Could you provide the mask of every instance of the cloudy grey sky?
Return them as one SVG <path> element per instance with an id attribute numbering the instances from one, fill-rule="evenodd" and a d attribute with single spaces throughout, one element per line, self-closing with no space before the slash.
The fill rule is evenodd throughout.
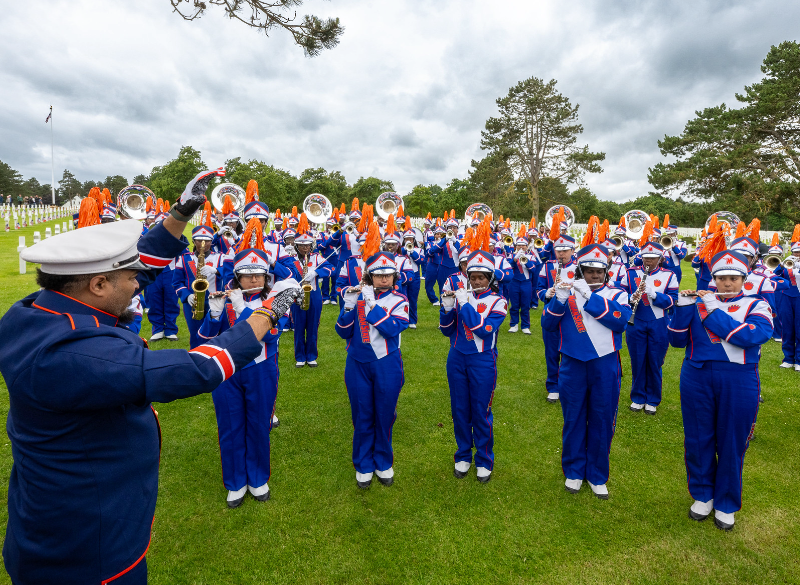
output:
<path id="1" fill-rule="evenodd" d="M 401 194 L 420 183 L 445 184 L 455 177 L 466 177 L 471 159 L 482 157 L 478 142 L 486 119 L 496 113 L 494 100 L 523 78 L 558 79 L 558 89 L 580 107 L 580 119 L 585 129 L 581 142 L 607 153 L 603 174 L 588 177 L 588 186 L 603 199 L 625 200 L 648 192 L 647 169 L 661 159 L 656 142 L 665 134 L 677 134 L 696 109 L 734 100 L 733 93 L 761 77 L 759 65 L 772 44 L 797 39 L 800 5 L 797 0 L 592 1 L 382 0 L 308 0 L 300 13 L 339 16 L 346 29 L 340 46 L 310 60 L 279 31 L 269 39 L 211 10 L 202 20 L 187 24 L 172 12 L 168 0 L 113 2 L 106 0 L 30 0 L 3 3 L 0 21 L 0 159 L 28 176 L 50 183 L 50 129 L 43 123 L 51 103 L 54 107 L 56 180 L 67 167 L 82 181 L 120 173 L 129 179 L 175 157 L 182 144 L 199 148 L 210 167 L 232 157 L 256 158 L 298 174 L 307 166 L 341 170 L 350 183 L 370 174 L 392 180 Z"/>

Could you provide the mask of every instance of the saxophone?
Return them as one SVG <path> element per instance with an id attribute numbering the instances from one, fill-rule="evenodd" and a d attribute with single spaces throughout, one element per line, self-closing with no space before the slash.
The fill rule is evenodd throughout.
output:
<path id="1" fill-rule="evenodd" d="M 312 285 L 309 283 L 303 283 L 301 287 L 303 295 L 300 309 L 306 311 L 310 309 L 310 301 L 312 289 Z M 303 263 L 302 280 L 305 280 L 308 270 L 308 256 L 301 257 Z"/>
<path id="2" fill-rule="evenodd" d="M 196 278 L 192 283 L 192 287 L 195 297 L 195 303 L 192 316 L 194 320 L 203 320 L 205 311 L 205 296 L 209 286 L 207 278 L 200 272 L 205 263 L 205 243 L 203 242 L 197 252 L 196 271 Z"/>

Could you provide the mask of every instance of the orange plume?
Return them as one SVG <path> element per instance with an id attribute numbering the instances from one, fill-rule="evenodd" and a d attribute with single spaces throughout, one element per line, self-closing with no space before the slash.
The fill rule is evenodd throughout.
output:
<path id="1" fill-rule="evenodd" d="M 385 234 L 394 234 L 397 230 L 395 222 L 394 215 L 390 214 L 387 220 L 387 223 L 385 229 Z"/>
<path id="2" fill-rule="evenodd" d="M 665 214 L 665 215 L 662 226 L 664 227 L 662 228 L 668 228 L 669 226 L 670 219 L 669 214 Z"/>
<path id="3" fill-rule="evenodd" d="M 527 234 L 527 229 L 524 223 L 520 226 L 520 229 L 518 233 L 518 237 L 521 238 L 525 238 Z"/>
<path id="4" fill-rule="evenodd" d="M 470 250 L 472 252 L 479 250 L 483 250 L 487 252 L 491 253 L 492 249 L 492 240 L 491 235 L 492 231 L 491 224 L 491 220 L 486 216 L 478 227 L 476 232 L 472 239 Z"/>
<path id="5" fill-rule="evenodd" d="M 587 228 L 580 246 L 583 247 L 593 244 L 597 242 L 597 237 L 599 229 L 599 218 L 594 215 L 590 217 Z"/>
<path id="6" fill-rule="evenodd" d="M 780 243 L 780 238 L 778 232 L 774 233 L 771 242 L 771 246 L 778 246 Z"/>
<path id="7" fill-rule="evenodd" d="M 274 219 L 275 221 L 280 220 L 282 219 L 282 215 L 280 210 L 278 207 L 275 212 Z"/>
<path id="8" fill-rule="evenodd" d="M 745 235 L 746 227 L 743 221 L 740 221 L 737 225 L 736 231 L 734 237 L 737 238 L 744 237 Z"/>
<path id="9" fill-rule="evenodd" d="M 609 229 L 610 225 L 607 219 L 601 224 L 600 228 L 597 242 L 600 243 L 604 242 L 608 239 L 609 233 Z"/>
<path id="10" fill-rule="evenodd" d="M 712 233 L 706 242 L 701 252 L 697 253 L 700 258 L 710 262 L 714 255 L 726 249 L 726 243 L 725 230 L 718 229 L 713 233 Z"/>
<path id="11" fill-rule="evenodd" d="M 102 191 L 102 196 L 104 204 L 105 203 L 111 203 L 112 201 L 112 197 L 108 188 L 104 188 Z"/>
<path id="12" fill-rule="evenodd" d="M 304 234 L 309 232 L 310 228 L 306 214 L 302 213 L 299 218 L 299 222 L 296 228 L 297 235 Z"/>
<path id="13" fill-rule="evenodd" d="M 87 196 L 95 200 L 95 202 L 99 209 L 102 205 L 103 201 L 103 195 L 98 187 L 92 187 L 89 192 Z"/>
<path id="14" fill-rule="evenodd" d="M 291 215 L 295 218 L 298 218 L 298 211 L 297 206 L 293 206 Z"/>
<path id="15" fill-rule="evenodd" d="M 338 208 L 334 208 L 333 213 L 333 218 L 336 223 L 338 223 L 340 215 Z"/>
<path id="16" fill-rule="evenodd" d="M 800 224 L 797 224 L 794 228 L 791 238 L 790 242 L 793 243 L 800 241 Z"/>
<path id="17" fill-rule="evenodd" d="M 94 197 L 88 197 L 88 196 L 81 201 L 79 212 L 78 228 L 93 226 L 101 223 L 97 202 Z"/>
<path id="18" fill-rule="evenodd" d="M 354 211 L 360 211 L 360 206 L 359 199 L 355 197 L 352 201 L 351 212 Z"/>
<path id="19" fill-rule="evenodd" d="M 436 218 L 436 225 L 437 227 L 441 226 L 442 222 L 441 218 Z"/>
<path id="20" fill-rule="evenodd" d="M 166 212 L 170 210 L 171 208 L 170 200 L 164 199 L 164 206 L 163 210 Z"/>
<path id="21" fill-rule="evenodd" d="M 654 229 L 654 224 L 652 221 L 648 220 L 645 225 L 642 235 L 639 241 L 639 246 L 640 248 L 646 244 L 649 240 L 653 233 Z"/>
<path id="22" fill-rule="evenodd" d="M 451 209 L 450 214 L 450 219 L 455 219 L 455 210 L 453 209 Z"/>
<path id="23" fill-rule="evenodd" d="M 651 216 L 653 219 L 653 228 L 655 229 L 659 229 L 659 218 L 656 216 Z"/>
<path id="24" fill-rule="evenodd" d="M 398 209 L 397 213 L 397 217 L 405 217 L 404 209 L 402 204 L 401 204 Z"/>
<path id="25" fill-rule="evenodd" d="M 412 228 L 411 219 L 409 215 L 405 216 L 405 229 L 407 230 L 411 230 Z"/>
<path id="26" fill-rule="evenodd" d="M 559 207 L 553 217 L 550 231 L 549 238 L 552 242 L 553 241 L 557 240 L 560 234 L 560 225 L 563 220 L 564 222 L 564 211 L 562 207 Z"/>
<path id="27" fill-rule="evenodd" d="M 246 189 L 246 195 L 245 204 L 248 204 L 259 199 L 258 190 L 259 190 L 257 181 L 251 179 L 248 183 Z"/>
<path id="28" fill-rule="evenodd" d="M 164 199 L 158 198 L 156 206 L 156 213 L 159 214 L 163 213 L 164 209 L 164 205 L 163 200 Z"/>
<path id="29" fill-rule="evenodd" d="M 374 255 L 380 250 L 381 240 L 379 227 L 377 223 L 373 221 L 369 224 L 366 235 L 365 242 L 363 245 L 361 254 L 363 259 L 366 260 Z"/>
<path id="30" fill-rule="evenodd" d="M 231 213 L 235 211 L 235 207 L 232 200 L 231 196 L 226 194 L 223 200 L 222 213 L 226 215 Z"/>
<path id="31" fill-rule="evenodd" d="M 145 209 L 146 213 L 148 213 L 152 210 L 153 206 L 153 201 L 152 197 L 148 196 L 146 200 L 146 205 Z"/>
<path id="32" fill-rule="evenodd" d="M 431 220 L 431 212 L 428 212 L 427 216 L 425 217 L 429 220 Z"/>
<path id="33" fill-rule="evenodd" d="M 709 223 L 707 231 L 707 235 L 710 235 L 716 232 L 720 226 L 719 226 L 716 215 L 713 215 L 710 222 Z"/>
<path id="34" fill-rule="evenodd" d="M 529 224 L 529 228 L 535 228 L 536 226 L 536 222 L 535 217 L 532 217 Z"/>
<path id="35" fill-rule="evenodd" d="M 204 205 L 204 208 L 201 217 L 202 220 L 200 225 L 204 225 L 208 227 L 213 227 L 211 220 L 212 210 L 211 203 L 207 200 Z"/>
<path id="36" fill-rule="evenodd" d="M 470 247 L 474 234 L 472 227 L 467 227 L 464 234 L 463 238 L 461 242 L 461 249 L 468 248 Z"/>
<path id="37" fill-rule="evenodd" d="M 254 217 L 249 220 L 243 233 L 238 247 L 236 251 L 241 252 L 246 249 L 252 249 L 265 250 L 264 245 L 264 239 L 262 235 L 263 231 L 262 226 L 259 219 Z"/>
<path id="38" fill-rule="evenodd" d="M 758 243 L 760 242 L 760 228 L 761 224 L 760 219 L 754 218 L 748 226 L 746 230 L 746 236 Z"/>

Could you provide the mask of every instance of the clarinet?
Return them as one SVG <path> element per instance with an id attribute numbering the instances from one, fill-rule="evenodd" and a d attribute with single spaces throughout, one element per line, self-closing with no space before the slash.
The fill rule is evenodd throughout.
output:
<path id="1" fill-rule="evenodd" d="M 647 278 L 650 271 L 645 265 L 643 268 L 644 276 L 636 292 L 632 296 L 638 295 L 632 307 L 632 313 L 628 323 L 630 325 L 634 325 L 636 311 L 638 307 L 641 300 L 642 295 L 645 289 L 646 285 Z"/>

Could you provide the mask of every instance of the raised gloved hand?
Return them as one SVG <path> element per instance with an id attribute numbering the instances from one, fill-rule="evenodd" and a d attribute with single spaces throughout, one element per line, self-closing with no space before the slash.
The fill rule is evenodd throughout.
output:
<path id="1" fill-rule="evenodd" d="M 216 274 L 216 270 L 213 266 L 205 265 L 201 267 L 200 266 L 199 272 L 208 279 L 209 279 Z"/>
<path id="2" fill-rule="evenodd" d="M 552 287 L 546 290 L 545 297 L 548 298 L 548 299 L 554 297 L 556 293 L 555 288 Z"/>
<path id="3" fill-rule="evenodd" d="M 453 309 L 455 305 L 456 300 L 454 295 L 447 295 L 441 297 L 441 306 L 446 310 L 444 311 L 449 311 Z"/>
<path id="4" fill-rule="evenodd" d="M 645 293 L 651 300 L 655 300 L 657 292 L 656 287 L 654 283 L 648 280 L 645 286 Z"/>
<path id="5" fill-rule="evenodd" d="M 361 290 L 361 295 L 363 300 L 370 304 L 375 302 L 374 290 L 373 286 L 368 285 L 364 285 Z"/>
<path id="6" fill-rule="evenodd" d="M 463 306 L 469 303 L 469 299 L 470 293 L 467 292 L 466 288 L 458 288 L 455 292 L 455 298 L 459 305 L 459 306 Z"/>
<path id="7" fill-rule="evenodd" d="M 188 296 L 186 300 L 190 307 L 194 308 L 196 304 L 196 298 L 194 293 L 193 293 Z"/>
<path id="8" fill-rule="evenodd" d="M 311 283 L 314 282 L 317 277 L 317 273 L 315 269 L 311 268 L 309 268 L 306 274 L 303 278 L 301 282 L 307 283 Z"/>
<path id="9" fill-rule="evenodd" d="M 226 298 L 225 296 L 215 297 L 210 296 L 208 300 L 209 304 L 209 311 L 212 317 L 216 318 L 220 315 L 224 309 Z"/>
<path id="10" fill-rule="evenodd" d="M 702 301 L 706 308 L 708 314 L 712 313 L 712 312 L 720 307 L 720 302 L 716 295 L 717 294 L 709 293 L 702 296 Z"/>
<path id="11" fill-rule="evenodd" d="M 211 171 L 202 171 L 189 182 L 181 196 L 171 209 L 171 213 L 180 221 L 188 221 L 201 206 L 203 206 L 206 200 L 205 193 L 209 183 L 214 177 L 225 177 L 225 171 L 222 167 Z"/>
<path id="12" fill-rule="evenodd" d="M 570 290 L 566 287 L 560 286 L 555 289 L 555 295 L 558 301 L 562 303 L 566 302 L 570 295 Z"/>
<path id="13" fill-rule="evenodd" d="M 573 283 L 573 288 L 576 293 L 581 295 L 587 300 L 591 294 L 591 289 L 586 281 L 582 279 L 576 279 Z"/>
<path id="14" fill-rule="evenodd" d="M 243 298 L 243 293 L 241 289 L 233 289 L 229 296 L 232 306 L 238 316 L 246 308 L 246 304 Z"/>

